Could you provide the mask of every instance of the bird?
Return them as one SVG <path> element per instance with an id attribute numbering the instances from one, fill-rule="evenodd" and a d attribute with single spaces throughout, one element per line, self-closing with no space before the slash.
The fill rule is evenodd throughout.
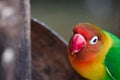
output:
<path id="1" fill-rule="evenodd" d="M 102 29 L 94 24 L 88 23 L 80 23 L 76 25 L 75 26 L 73 29 L 73 33 L 70 38 L 68 45 L 68 58 L 71 65 L 76 72 L 85 78 L 91 80 L 120 80 L 120 39 L 118 37 L 111 33 L 103 29 Z"/>

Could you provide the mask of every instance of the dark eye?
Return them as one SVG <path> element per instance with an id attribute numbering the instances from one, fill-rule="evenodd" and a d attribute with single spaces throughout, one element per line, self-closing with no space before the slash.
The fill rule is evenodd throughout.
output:
<path id="1" fill-rule="evenodd" d="M 90 44 L 93 45 L 97 43 L 98 39 L 98 38 L 99 37 L 95 36 L 90 40 Z"/>

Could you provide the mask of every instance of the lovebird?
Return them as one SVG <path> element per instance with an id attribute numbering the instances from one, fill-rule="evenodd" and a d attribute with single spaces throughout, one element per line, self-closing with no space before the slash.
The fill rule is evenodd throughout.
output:
<path id="1" fill-rule="evenodd" d="M 78 23 L 73 29 L 73 33 L 69 41 L 68 46 L 68 57 L 71 65 L 74 69 L 76 71 L 82 76 L 87 79 L 90 80 L 120 80 L 120 39 L 113 34 L 96 26 L 96 25 L 89 23 Z"/>

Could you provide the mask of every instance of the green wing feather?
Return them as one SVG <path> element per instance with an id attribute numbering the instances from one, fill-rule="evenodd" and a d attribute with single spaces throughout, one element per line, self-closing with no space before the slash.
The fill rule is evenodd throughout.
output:
<path id="1" fill-rule="evenodd" d="M 107 71 L 109 75 L 112 79 L 113 80 L 120 80 L 120 40 L 116 37 L 113 35 L 109 33 L 108 35 L 111 37 L 112 41 L 112 45 L 105 58 L 105 63 L 107 70 Z"/>

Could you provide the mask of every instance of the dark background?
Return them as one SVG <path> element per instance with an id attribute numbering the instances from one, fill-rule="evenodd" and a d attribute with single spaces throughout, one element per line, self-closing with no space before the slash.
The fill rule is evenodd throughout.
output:
<path id="1" fill-rule="evenodd" d="M 78 23 L 83 22 L 89 22 L 97 25 L 102 28 L 111 32 L 120 37 L 120 0 L 31 0 L 31 7 L 32 17 L 36 18 L 43 22 L 49 26 L 53 29 L 59 34 L 66 40 L 68 41 L 70 36 L 71 36 L 72 32 L 72 28 Z"/>

